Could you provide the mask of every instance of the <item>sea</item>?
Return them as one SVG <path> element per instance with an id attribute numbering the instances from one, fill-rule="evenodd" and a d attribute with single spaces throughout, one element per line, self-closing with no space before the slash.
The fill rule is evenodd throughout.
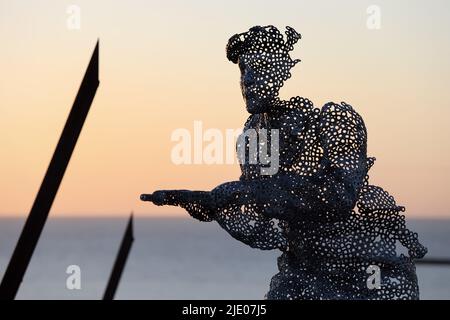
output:
<path id="1" fill-rule="evenodd" d="M 262 299 L 268 290 L 271 277 L 277 272 L 276 258 L 280 255 L 279 251 L 262 251 L 248 247 L 232 238 L 214 222 L 200 222 L 187 218 L 150 218 L 134 217 L 134 233 L 135 239 L 116 293 L 115 299 Z M 101 299 L 107 283 L 127 222 L 127 218 L 50 218 L 47 222 L 16 299 Z M 419 233 L 419 239 L 429 250 L 428 258 L 450 258 L 450 220 L 409 220 L 408 227 Z M 450 266 L 438 266 L 418 265 L 417 270 L 420 288 L 421 299 L 450 299 Z M 0 218 L 0 277 L 2 277 L 24 223 L 24 219 L 14 218 Z"/>

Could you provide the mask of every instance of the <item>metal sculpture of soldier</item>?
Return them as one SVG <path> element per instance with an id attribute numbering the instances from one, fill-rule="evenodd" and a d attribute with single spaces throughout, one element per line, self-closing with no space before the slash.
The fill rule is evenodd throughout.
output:
<path id="1" fill-rule="evenodd" d="M 419 292 L 414 260 L 422 258 L 428 250 L 418 242 L 417 234 L 406 229 L 402 206 L 397 205 L 393 197 L 380 187 L 371 185 L 367 174 L 376 159 L 367 156 L 367 132 L 362 118 L 348 103 L 328 103 L 319 109 L 308 99 L 300 97 L 283 100 L 279 98 L 278 93 L 284 82 L 290 78 L 290 69 L 300 61 L 291 59 L 290 52 L 301 37 L 292 27 L 286 27 L 285 36 L 274 26 L 257 26 L 244 33 L 233 35 L 225 48 L 228 60 L 239 66 L 241 77 L 241 88 L 247 111 L 250 115 L 244 126 L 243 134 L 237 143 L 237 150 L 245 150 L 245 156 L 240 158 L 241 174 L 239 180 L 222 184 L 210 191 L 164 190 L 142 195 L 141 199 L 159 205 L 182 206 L 193 218 L 203 221 L 215 221 L 234 238 L 254 248 L 282 251 L 278 261 L 279 272 L 272 278 L 266 299 L 419 299 Z M 244 134 L 250 130 L 258 134 L 257 150 L 264 148 L 277 153 L 278 165 L 276 172 L 267 172 L 267 162 L 262 161 L 259 152 L 253 152 L 251 136 Z M 371 286 L 368 280 L 371 275 L 367 270 L 379 270 L 379 286 Z M 400 246 L 406 248 L 407 254 L 398 254 Z"/>

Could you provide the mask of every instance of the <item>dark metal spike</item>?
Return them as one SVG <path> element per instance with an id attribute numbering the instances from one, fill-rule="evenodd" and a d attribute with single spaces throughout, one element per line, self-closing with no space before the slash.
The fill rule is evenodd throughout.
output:
<path id="1" fill-rule="evenodd" d="M 98 72 L 99 56 L 99 42 L 97 41 L 95 48 L 65 125 L 41 185 L 17 243 L 11 259 L 9 263 L 0 285 L 0 300 L 11 300 L 15 298 L 34 251 L 39 239 L 67 167 L 81 131 L 97 89 L 99 84 Z"/>
<path id="2" fill-rule="evenodd" d="M 123 271 L 130 251 L 134 240 L 133 231 L 133 213 L 131 213 L 127 227 L 121 243 L 120 248 L 115 261 L 103 298 L 103 300 L 113 300 Z"/>

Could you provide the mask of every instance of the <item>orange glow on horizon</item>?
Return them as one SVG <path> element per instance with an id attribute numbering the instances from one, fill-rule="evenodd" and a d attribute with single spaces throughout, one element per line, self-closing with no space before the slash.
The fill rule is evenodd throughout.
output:
<path id="1" fill-rule="evenodd" d="M 445 87 L 450 83 L 449 40 L 450 21 L 444 15 L 450 8 L 450 3 L 441 1 L 424 11 L 425 1 L 379 1 L 382 8 L 382 29 L 368 30 L 366 24 L 366 9 L 370 1 L 347 1 L 338 5 L 332 1 L 293 1 L 239 3 L 239 11 L 233 3 L 222 4 L 205 1 L 167 3 L 160 1 L 111 3 L 107 1 L 77 1 L 81 9 L 81 30 L 68 30 L 66 26 L 68 0 L 58 3 L 47 1 L 28 4 L 0 1 L 0 31 L 3 41 L 0 57 L 0 143 L 2 150 L 0 165 L 0 217 L 25 216 L 29 211 L 61 132 L 96 41 L 100 38 L 100 85 L 51 212 L 54 217 L 85 216 L 127 216 L 132 210 L 139 216 L 188 216 L 182 209 L 152 206 L 139 200 L 139 195 L 161 189 L 210 189 L 223 182 L 239 179 L 239 165 L 176 165 L 171 162 L 171 133 L 178 128 L 192 129 L 195 120 L 201 120 L 205 128 L 241 129 L 247 117 L 240 92 L 238 67 L 227 61 L 224 48 L 229 37 L 254 25 L 273 24 L 281 28 L 289 24 L 303 35 L 292 55 L 302 60 L 292 71 L 292 76 L 280 92 L 283 98 L 300 95 L 308 98 L 319 107 L 329 101 L 344 101 L 352 105 L 364 118 L 368 131 L 369 155 L 378 159 L 370 173 L 371 183 L 381 186 L 392 194 L 399 204 L 405 205 L 407 217 L 450 217 L 450 201 L 448 183 L 450 176 L 450 91 Z"/>

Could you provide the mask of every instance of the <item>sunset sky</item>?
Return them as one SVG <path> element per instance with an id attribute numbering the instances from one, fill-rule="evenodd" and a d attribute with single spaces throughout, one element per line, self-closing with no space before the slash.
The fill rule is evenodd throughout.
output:
<path id="1" fill-rule="evenodd" d="M 399 204 L 406 206 L 408 217 L 450 217 L 450 43 L 449 1 L 364 0 L 324 1 L 154 1 L 135 0 L 123 1 L 24 1 L 0 0 L 0 166 L 0 216 L 24 216 L 28 214 L 56 145 L 96 42 L 100 40 L 100 85 L 51 212 L 52 217 L 77 216 L 126 216 L 132 210 L 139 216 L 166 215 L 187 215 L 181 208 L 157 207 L 139 200 L 139 194 L 160 189 L 210 189 L 223 182 L 239 178 L 239 165 L 175 165 L 171 160 L 171 132 L 182 127 L 192 131 L 196 120 L 202 121 L 204 128 L 241 129 L 247 117 L 240 91 L 238 67 L 225 59 L 225 46 L 229 37 L 256 25 L 293 26 L 302 36 L 291 56 L 302 60 L 292 71 L 292 77 L 281 90 L 282 99 L 298 95 L 309 98 L 318 107 L 330 101 L 350 103 L 362 116 L 367 126 L 369 155 L 378 159 L 370 174 L 372 184 L 380 185 L 394 196 Z M 367 28 L 367 7 L 376 4 L 381 10 L 381 30 Z M 73 30 L 66 27 L 70 14 L 65 11 L 71 4 L 80 7 L 81 29 Z"/>

